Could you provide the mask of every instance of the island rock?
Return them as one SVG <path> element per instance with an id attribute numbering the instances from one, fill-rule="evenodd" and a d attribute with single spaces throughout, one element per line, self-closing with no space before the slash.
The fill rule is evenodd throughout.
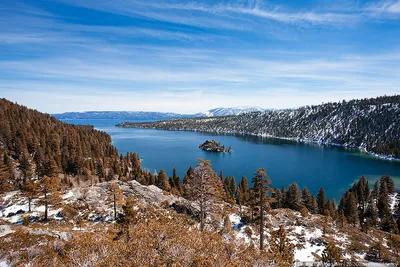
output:
<path id="1" fill-rule="evenodd" d="M 222 145 L 214 140 L 207 140 L 202 144 L 198 147 L 206 151 L 221 152 L 232 152 L 232 150 L 230 147 L 226 149 L 224 145 Z"/>

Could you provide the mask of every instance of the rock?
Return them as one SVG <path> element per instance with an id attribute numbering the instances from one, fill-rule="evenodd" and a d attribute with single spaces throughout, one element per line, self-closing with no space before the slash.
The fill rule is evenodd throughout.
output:
<path id="1" fill-rule="evenodd" d="M 9 225 L 0 225 L 0 237 L 2 237 L 6 235 L 14 232 Z"/>
<path id="2" fill-rule="evenodd" d="M 225 149 L 225 147 L 223 144 L 221 147 L 220 143 L 219 143 L 214 140 L 207 140 L 202 144 L 198 147 L 206 151 L 219 152 L 232 152 L 231 148 Z"/>

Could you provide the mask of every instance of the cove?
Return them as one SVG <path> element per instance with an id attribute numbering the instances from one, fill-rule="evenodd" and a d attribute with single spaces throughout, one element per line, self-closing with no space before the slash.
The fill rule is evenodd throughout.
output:
<path id="1" fill-rule="evenodd" d="M 219 173 L 222 169 L 225 176 L 234 176 L 238 184 L 244 174 L 250 182 L 254 173 L 258 168 L 265 167 L 272 181 L 272 186 L 280 188 L 283 184 L 286 188 L 290 183 L 296 182 L 302 190 L 305 185 L 313 194 L 317 194 L 320 187 L 324 187 L 328 198 L 335 198 L 338 203 L 344 191 L 363 175 L 366 176 L 371 186 L 382 175 L 390 175 L 396 183 L 396 189 L 400 190 L 400 162 L 380 159 L 361 152 L 356 149 L 348 149 L 334 146 L 303 143 L 287 140 L 246 135 L 220 135 L 207 133 L 176 131 L 168 131 L 148 129 L 120 128 L 115 127 L 121 120 L 106 119 L 102 120 L 62 120 L 65 122 L 75 124 L 89 124 L 94 125 L 96 129 L 104 131 L 111 135 L 114 144 L 120 153 L 137 152 L 143 160 L 142 167 L 156 173 L 163 168 L 168 175 L 172 175 L 172 167 L 176 167 L 181 178 L 189 167 L 196 164 L 198 158 L 210 159 L 214 170 Z M 227 147 L 232 146 L 233 153 L 222 153 L 206 152 L 197 147 L 205 141 L 213 139 Z"/>

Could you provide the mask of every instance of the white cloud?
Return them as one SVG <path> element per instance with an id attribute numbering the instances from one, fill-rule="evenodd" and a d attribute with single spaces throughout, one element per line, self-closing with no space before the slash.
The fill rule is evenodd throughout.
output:
<path id="1" fill-rule="evenodd" d="M 384 1 L 380 1 L 376 3 L 369 5 L 366 8 L 366 10 L 373 12 L 374 15 L 381 15 L 386 13 L 399 15 L 400 13 L 400 1 L 398 0 L 388 0 Z"/>

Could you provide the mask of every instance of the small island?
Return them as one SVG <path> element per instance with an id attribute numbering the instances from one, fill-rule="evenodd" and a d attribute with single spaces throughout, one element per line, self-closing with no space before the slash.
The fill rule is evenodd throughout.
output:
<path id="1" fill-rule="evenodd" d="M 202 144 L 198 147 L 206 151 L 219 152 L 226 152 L 231 153 L 232 151 L 231 147 L 228 147 L 226 150 L 224 145 L 221 146 L 219 142 L 217 142 L 214 140 L 207 140 Z"/>

